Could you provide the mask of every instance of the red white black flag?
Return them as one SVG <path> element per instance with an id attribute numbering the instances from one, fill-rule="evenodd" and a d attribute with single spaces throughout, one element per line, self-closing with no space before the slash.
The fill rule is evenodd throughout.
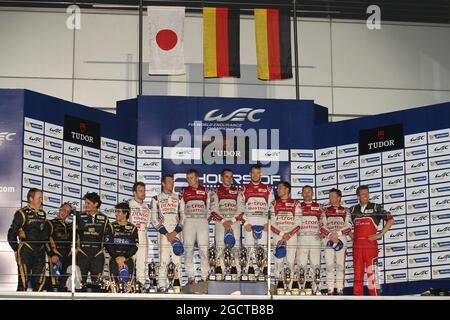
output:
<path id="1" fill-rule="evenodd" d="M 184 51 L 183 45 L 184 33 L 185 7 L 152 7 L 148 6 L 148 12 L 150 31 L 150 47 L 149 70 L 149 74 L 158 75 L 176 75 L 185 74 Z"/>

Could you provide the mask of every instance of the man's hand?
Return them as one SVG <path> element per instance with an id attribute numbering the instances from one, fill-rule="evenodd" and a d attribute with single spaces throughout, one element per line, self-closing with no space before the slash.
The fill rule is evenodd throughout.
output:
<path id="1" fill-rule="evenodd" d="M 368 238 L 368 240 L 377 240 L 381 238 L 382 236 L 382 234 L 380 233 L 375 233 L 377 234 L 370 235 Z"/>
<path id="2" fill-rule="evenodd" d="M 233 222 L 230 220 L 226 220 L 228 221 L 224 221 L 223 225 L 225 229 L 226 230 L 230 230 L 232 227 Z"/>
<path id="3" fill-rule="evenodd" d="M 115 260 L 118 265 L 119 268 L 122 268 L 124 264 L 126 259 L 124 258 L 126 257 L 121 256 L 117 256 Z"/>
<path id="4" fill-rule="evenodd" d="M 252 225 L 251 224 L 247 224 L 246 226 L 245 224 L 245 229 L 247 232 L 251 232 L 252 230 Z"/>
<path id="5" fill-rule="evenodd" d="M 168 232 L 166 236 L 169 242 L 172 242 L 175 238 L 177 234 L 175 231 L 173 231 L 169 233 Z"/>
<path id="6" fill-rule="evenodd" d="M 291 238 L 290 234 L 286 233 L 284 235 L 283 233 L 282 240 L 286 242 Z"/>
<path id="7" fill-rule="evenodd" d="M 266 224 L 268 223 L 264 224 L 264 231 L 267 232 L 268 230 L 268 224 Z"/>
<path id="8" fill-rule="evenodd" d="M 337 243 L 339 241 L 339 237 L 337 233 L 335 232 L 334 232 L 329 235 L 329 239 L 333 241 L 333 243 Z"/>
<path id="9" fill-rule="evenodd" d="M 55 255 L 51 257 L 51 260 L 52 264 L 57 264 L 59 261 L 59 257 L 56 255 Z"/>

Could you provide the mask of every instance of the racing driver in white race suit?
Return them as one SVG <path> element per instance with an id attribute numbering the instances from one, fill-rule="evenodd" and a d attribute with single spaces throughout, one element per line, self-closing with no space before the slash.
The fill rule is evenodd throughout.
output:
<path id="1" fill-rule="evenodd" d="M 267 250 L 268 218 L 269 209 L 271 204 L 274 200 L 274 195 L 272 187 L 261 182 L 261 167 L 258 163 L 251 166 L 250 174 L 251 176 L 251 181 L 244 186 L 240 194 L 241 198 L 240 200 L 243 204 L 244 208 L 244 213 L 242 219 L 245 229 L 245 244 L 253 253 L 251 256 L 253 260 L 255 251 L 255 246 L 261 245 Z M 258 232 L 255 228 L 263 228 L 262 232 Z"/>
<path id="2" fill-rule="evenodd" d="M 224 263 L 223 254 L 225 247 L 224 238 L 225 234 L 225 230 L 231 230 L 235 239 L 235 244 L 232 250 L 235 259 L 239 257 L 240 244 L 241 240 L 241 220 L 243 212 L 243 207 L 239 196 L 240 188 L 232 185 L 233 181 L 233 173 L 231 169 L 224 169 L 221 174 L 223 184 L 215 189 L 211 190 L 210 196 L 211 200 L 211 216 L 216 220 L 215 229 L 215 239 L 223 271 L 224 269 Z M 240 266 L 238 263 L 237 268 L 239 273 Z"/>
<path id="3" fill-rule="evenodd" d="M 188 277 L 188 285 L 195 283 L 194 252 L 194 244 L 197 242 L 200 254 L 201 276 L 201 281 L 206 281 L 209 273 L 208 249 L 209 247 L 209 223 L 208 219 L 210 215 L 210 198 L 209 191 L 206 187 L 199 185 L 199 176 L 198 171 L 194 169 L 187 170 L 186 178 L 188 183 L 188 187 L 183 188 L 180 193 L 184 206 L 184 215 L 185 219 L 183 223 L 183 233 L 185 252 L 185 266 Z"/>
<path id="4" fill-rule="evenodd" d="M 305 185 L 302 189 L 303 202 L 299 204 L 301 213 L 300 220 L 300 229 L 297 237 L 298 241 L 297 254 L 297 264 L 300 269 L 300 275 L 308 273 L 308 258 L 313 273 L 316 278 L 320 277 L 321 255 L 321 243 L 322 235 L 320 231 L 320 224 L 322 216 L 324 213 L 323 205 L 313 201 L 313 190 L 311 186 Z M 321 288 L 314 288 L 315 292 Z"/>
<path id="5" fill-rule="evenodd" d="M 159 271 L 158 284 L 160 291 L 165 291 L 169 284 L 167 280 L 167 267 L 171 261 L 176 265 L 176 272 L 179 277 L 181 273 L 181 257 L 174 254 L 172 247 L 172 242 L 177 238 L 181 241 L 182 224 L 184 216 L 183 210 L 184 208 L 181 197 L 173 192 L 174 182 L 174 177 L 170 174 L 164 174 L 161 180 L 163 192 L 152 198 L 151 209 L 151 220 L 153 225 L 159 233 L 158 239 L 160 263 Z"/>
<path id="6" fill-rule="evenodd" d="M 136 182 L 133 186 L 133 199 L 129 201 L 130 213 L 129 221 L 137 227 L 138 231 L 139 246 L 135 256 L 136 260 L 135 264 L 136 268 L 136 280 L 143 285 L 145 285 L 146 279 L 146 271 L 148 252 L 148 229 L 150 222 L 150 208 L 144 201 L 146 196 L 145 189 L 145 184 L 142 182 Z"/>

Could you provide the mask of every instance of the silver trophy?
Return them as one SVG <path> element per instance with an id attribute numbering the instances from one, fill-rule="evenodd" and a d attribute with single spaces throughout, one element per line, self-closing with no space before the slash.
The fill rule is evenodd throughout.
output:
<path id="1" fill-rule="evenodd" d="M 289 289 L 292 278 L 291 277 L 291 271 L 289 267 L 286 267 L 284 270 L 284 282 L 286 290 L 286 295 L 290 295 L 291 293 L 290 289 Z"/>
<path id="2" fill-rule="evenodd" d="M 305 275 L 305 285 L 304 290 L 306 295 L 313 295 L 313 277 L 310 271 L 308 270 Z"/>
<path id="3" fill-rule="evenodd" d="M 150 285 L 148 291 L 150 293 L 156 293 L 157 291 L 157 275 L 159 267 L 156 263 L 152 261 L 148 266 L 148 273 L 150 281 Z"/>
<path id="4" fill-rule="evenodd" d="M 239 256 L 239 262 L 241 269 L 241 280 L 244 281 L 248 281 L 248 276 L 246 270 L 246 269 L 248 262 L 248 252 L 247 248 L 243 247 L 240 249 Z"/>
<path id="5" fill-rule="evenodd" d="M 227 281 L 231 281 L 232 279 L 231 270 L 232 266 L 234 263 L 234 259 L 233 254 L 231 248 L 227 246 L 224 250 L 223 256 L 225 268 L 225 280 Z"/>
<path id="6" fill-rule="evenodd" d="M 175 275 L 173 283 L 173 291 L 176 295 L 177 294 L 181 293 L 181 287 L 180 276 L 179 269 L 177 266 L 175 269 Z"/>
<path id="7" fill-rule="evenodd" d="M 300 267 L 298 278 L 300 286 L 300 295 L 305 295 L 306 293 L 305 288 L 306 284 L 306 280 L 305 269 L 302 267 Z"/>
<path id="8" fill-rule="evenodd" d="M 217 251 L 216 247 L 212 246 L 208 249 L 208 262 L 209 260 L 210 269 L 209 280 L 214 281 L 216 280 L 216 276 L 217 258 Z"/>
<path id="9" fill-rule="evenodd" d="M 176 270 L 176 265 L 171 261 L 167 266 L 167 272 L 168 286 L 167 293 L 174 293 L 174 286 L 173 288 L 175 276 Z"/>
<path id="10" fill-rule="evenodd" d="M 265 281 L 267 280 L 266 275 L 267 277 L 267 261 L 264 248 L 262 246 L 258 246 L 256 250 L 256 261 L 258 268 L 258 281 Z"/>
<path id="11" fill-rule="evenodd" d="M 315 271 L 315 277 L 314 281 L 315 285 L 315 294 L 318 295 L 322 295 L 320 287 L 321 278 L 320 275 L 320 268 L 316 268 Z"/>

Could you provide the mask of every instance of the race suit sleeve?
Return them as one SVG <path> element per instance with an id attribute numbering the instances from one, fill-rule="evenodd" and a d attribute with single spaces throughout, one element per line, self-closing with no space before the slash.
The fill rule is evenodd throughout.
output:
<path id="1" fill-rule="evenodd" d="M 114 232 L 113 228 L 107 228 L 106 231 L 105 242 L 105 246 L 107 251 L 111 257 L 111 258 L 115 259 L 118 256 L 116 251 L 115 249 L 114 236 Z"/>
<path id="2" fill-rule="evenodd" d="M 185 219 L 186 219 L 185 214 L 185 202 L 182 193 L 180 193 L 179 198 L 179 224 L 177 224 L 181 227 L 179 228 L 183 228 L 184 227 Z"/>
<path id="3" fill-rule="evenodd" d="M 46 246 L 47 255 L 50 257 L 52 257 L 56 255 L 60 257 L 62 257 L 62 254 L 58 251 L 56 243 L 54 240 L 54 229 L 53 224 L 51 221 L 47 220 L 49 225 L 50 231 L 49 241 L 47 245 Z"/>
<path id="4" fill-rule="evenodd" d="M 325 237 L 329 237 L 330 233 L 330 231 L 327 225 L 327 219 L 326 214 L 325 212 L 321 214 L 320 221 L 320 230 Z"/>
<path id="5" fill-rule="evenodd" d="M 10 247 L 14 250 L 12 251 L 17 251 L 18 249 L 18 239 L 20 229 L 22 228 L 25 221 L 25 217 L 24 213 L 20 210 L 19 210 L 15 212 L 11 225 L 8 231 L 7 237 Z"/>
<path id="6" fill-rule="evenodd" d="M 293 229 L 288 234 L 292 236 L 297 233 L 300 229 L 301 217 L 300 219 L 301 211 L 300 213 L 299 208 L 296 204 L 295 208 L 294 217 L 294 224 Z"/>
<path id="7" fill-rule="evenodd" d="M 381 219 L 386 221 L 394 219 L 390 212 L 386 211 L 380 204 L 375 204 L 375 211 L 377 216 Z"/>
<path id="8" fill-rule="evenodd" d="M 276 226 L 276 218 L 275 213 L 276 215 L 275 208 L 275 201 L 272 201 L 269 208 L 269 213 L 271 225 L 271 231 L 276 234 L 279 235 L 281 234 L 281 230 Z"/>
<path id="9" fill-rule="evenodd" d="M 242 188 L 239 188 L 238 191 L 238 195 L 236 201 L 236 214 L 234 218 L 233 216 L 232 222 L 234 223 L 238 221 L 242 221 L 244 213 L 245 206 L 243 200 L 242 192 Z"/>
<path id="10" fill-rule="evenodd" d="M 127 250 L 127 254 L 125 256 L 126 259 L 128 259 L 134 256 L 136 253 L 138 249 L 139 240 L 138 239 L 138 232 L 136 227 L 134 227 L 132 233 L 131 237 L 131 241 L 129 250 Z"/>
<path id="11" fill-rule="evenodd" d="M 240 200 L 237 200 L 241 203 L 242 207 L 242 214 L 240 219 L 242 223 L 243 223 L 245 227 L 248 223 L 247 215 L 248 213 L 246 209 L 245 196 L 245 187 L 244 187 L 239 194 L 238 199 Z"/>
<path id="12" fill-rule="evenodd" d="M 352 231 L 352 227 L 351 222 L 350 212 L 348 208 L 346 208 L 346 213 L 344 221 L 344 225 L 343 227 L 338 233 L 339 236 L 343 235 L 347 235 Z"/>
<path id="13" fill-rule="evenodd" d="M 219 214 L 219 200 L 218 195 L 216 190 L 211 190 L 210 195 L 209 193 L 210 199 L 210 206 L 211 216 L 219 222 L 223 223 L 224 221 L 223 217 Z"/>
<path id="14" fill-rule="evenodd" d="M 167 229 L 164 226 L 161 221 L 160 216 L 158 200 L 158 199 L 157 195 L 152 198 L 150 214 L 151 218 L 151 222 L 155 228 L 158 232 L 164 235 L 168 233 Z"/>

